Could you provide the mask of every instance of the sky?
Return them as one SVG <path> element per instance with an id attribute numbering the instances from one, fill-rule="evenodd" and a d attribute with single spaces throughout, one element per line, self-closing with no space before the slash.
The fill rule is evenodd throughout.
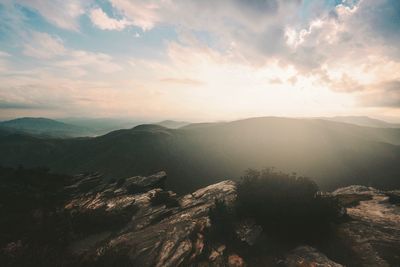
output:
<path id="1" fill-rule="evenodd" d="M 69 117 L 121 117 L 145 120 L 168 119 L 197 121 L 226 120 L 260 116 L 313 117 L 317 116 L 362 115 L 400 122 L 400 0 L 150 0 L 0 0 L 0 120 L 25 116 L 58 118 Z"/>

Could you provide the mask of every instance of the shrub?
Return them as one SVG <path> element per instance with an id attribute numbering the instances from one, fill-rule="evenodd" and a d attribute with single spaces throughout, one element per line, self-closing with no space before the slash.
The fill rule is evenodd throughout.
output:
<path id="1" fill-rule="evenodd" d="M 330 195 L 318 193 L 319 188 L 315 182 L 308 178 L 304 177 L 299 177 L 295 174 L 287 174 L 278 172 L 271 168 L 269 168 L 259 171 L 249 169 L 242 178 L 238 185 L 237 212 L 239 217 L 250 217 L 256 220 L 257 223 L 263 226 L 264 230 L 280 238 L 296 238 L 311 237 L 319 234 L 320 230 L 326 229 L 330 223 L 336 221 L 340 216 L 342 210 L 337 200 Z"/>
<path id="2" fill-rule="evenodd" d="M 234 212 L 228 208 L 224 201 L 219 200 L 215 200 L 215 204 L 209 211 L 209 216 L 211 223 L 211 228 L 209 234 L 209 238 L 219 241 L 233 241 L 235 238 L 234 224 L 235 219 Z"/>

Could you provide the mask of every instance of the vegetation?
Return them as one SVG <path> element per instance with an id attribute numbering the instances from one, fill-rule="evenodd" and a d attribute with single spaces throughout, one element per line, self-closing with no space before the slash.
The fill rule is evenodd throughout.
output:
<path id="1" fill-rule="evenodd" d="M 222 201 L 215 200 L 215 205 L 209 212 L 209 217 L 211 221 L 211 228 L 209 232 L 209 238 L 220 241 L 229 242 L 236 241 L 236 239 L 234 231 L 235 211 L 228 208 L 226 204 Z"/>
<path id="2" fill-rule="evenodd" d="M 58 266 L 61 261 L 65 262 L 65 256 L 64 247 L 67 246 L 70 230 L 69 216 L 60 209 L 64 203 L 66 195 L 62 193 L 62 188 L 70 182 L 70 177 L 51 173 L 47 169 L 41 168 L 27 170 L 23 168 L 13 169 L 0 167 L 0 247 L 5 249 L 0 254 L 0 262 L 5 266 L 26 266 L 27 262 L 31 266 Z"/>
<path id="3" fill-rule="evenodd" d="M 238 185 L 237 213 L 239 217 L 252 218 L 259 224 L 271 235 L 275 235 L 280 238 L 298 239 L 318 237 L 320 232 L 329 228 L 329 224 L 339 220 L 343 214 L 342 208 L 336 198 L 326 194 L 319 193 L 319 189 L 316 183 L 308 178 L 295 176 L 297 174 L 287 174 L 268 168 L 260 171 L 254 170 L 248 170 L 241 180 Z"/>

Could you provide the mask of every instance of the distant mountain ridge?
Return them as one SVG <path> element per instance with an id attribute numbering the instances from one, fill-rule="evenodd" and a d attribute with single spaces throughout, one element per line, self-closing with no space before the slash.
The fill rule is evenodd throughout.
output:
<path id="1" fill-rule="evenodd" d="M 41 118 L 25 117 L 23 118 L 19 118 L 7 121 L 0 122 L 0 129 L 10 132 L 23 133 L 27 134 L 40 135 L 51 137 L 70 137 L 87 136 L 91 136 L 92 134 L 90 130 L 86 128 L 77 126 L 46 118 Z"/>
<path id="2" fill-rule="evenodd" d="M 333 117 L 321 117 L 321 120 L 322 119 L 339 122 L 348 123 L 357 125 L 362 126 L 372 127 L 385 128 L 400 128 L 400 124 L 386 122 L 386 121 L 376 119 L 365 116 L 337 116 Z"/>
<path id="3" fill-rule="evenodd" d="M 157 125 L 159 125 L 163 126 L 167 128 L 175 129 L 183 127 L 190 124 L 190 122 L 183 121 L 165 120 L 164 121 L 158 122 Z"/>
<path id="4" fill-rule="evenodd" d="M 141 124 L 145 123 L 144 121 L 124 118 L 66 118 L 62 119 L 58 119 L 58 121 L 90 129 L 93 134 L 97 136 L 106 134 L 112 131 L 123 129 L 129 129 Z"/>
<path id="5" fill-rule="evenodd" d="M 124 177 L 134 175 L 145 175 L 165 169 L 169 174 L 169 186 L 174 190 L 180 192 L 188 192 L 228 177 L 238 178 L 246 168 L 274 167 L 285 172 L 294 172 L 314 178 L 324 190 L 352 184 L 359 184 L 375 186 L 379 188 L 389 188 L 400 187 L 400 129 L 364 127 L 351 124 L 318 119 L 295 119 L 272 117 L 261 117 L 229 122 L 188 126 L 177 129 L 170 129 L 157 125 L 141 125 L 131 129 L 119 130 L 94 138 L 56 140 L 22 136 L 0 136 L 0 164 L 6 166 L 46 166 L 55 171 L 72 174 L 95 171 L 103 172 L 106 177 Z"/>

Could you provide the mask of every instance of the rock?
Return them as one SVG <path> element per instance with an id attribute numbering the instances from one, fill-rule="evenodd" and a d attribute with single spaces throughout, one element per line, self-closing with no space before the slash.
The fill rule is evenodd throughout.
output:
<path id="1" fill-rule="evenodd" d="M 332 194 L 336 195 L 351 194 L 370 194 L 368 195 L 374 194 L 378 192 L 378 190 L 372 187 L 370 187 L 359 185 L 353 185 L 341 188 L 340 188 L 334 191 Z"/>
<path id="2" fill-rule="evenodd" d="M 147 177 L 138 176 L 106 184 L 99 174 L 76 177 L 75 183 L 65 189 L 71 196 L 64 208 L 72 215 L 72 221 L 78 237 L 70 246 L 71 252 L 83 260 L 84 264 L 102 263 L 123 265 L 167 267 L 172 266 L 246 266 L 244 259 L 232 252 L 232 248 L 227 250 L 225 245 L 211 243 L 207 238 L 207 231 L 211 226 L 209 210 L 215 206 L 216 200 L 222 201 L 229 207 L 234 208 L 236 197 L 236 184 L 229 180 L 206 187 L 179 198 L 175 193 L 163 189 L 166 176 L 164 172 Z M 351 266 L 399 266 L 400 244 L 400 207 L 392 204 L 388 201 L 397 197 L 397 191 L 383 192 L 370 187 L 360 186 L 351 186 L 337 190 L 332 193 L 346 208 L 350 220 L 337 225 L 337 237 L 352 256 L 345 264 Z M 316 249 L 308 246 L 300 246 L 288 254 L 284 261 L 285 266 L 327 266 L 338 267 L 343 265 L 333 261 Z M 262 228 L 249 218 L 234 223 L 236 233 L 238 238 L 250 246 L 255 246 L 257 240 L 262 234 Z"/>
<path id="3" fill-rule="evenodd" d="M 226 247 L 225 245 L 222 245 L 217 248 L 218 253 L 222 253 L 221 254 L 225 251 Z"/>
<path id="4" fill-rule="evenodd" d="M 241 257 L 236 254 L 233 254 L 228 257 L 228 267 L 245 267 L 246 265 L 244 261 Z"/>
<path id="5" fill-rule="evenodd" d="M 46 210 L 42 205 L 24 206 L 16 222 L 20 223 L 24 217 L 28 227 L 20 236 L 12 235 L 8 240 L 0 242 L 0 262 L 5 266 L 25 266 L 30 263 L 36 266 L 146 266 L 164 267 L 173 266 L 233 267 L 254 266 L 275 266 L 281 263 L 287 266 L 353 266 L 400 266 L 400 206 L 392 204 L 397 201 L 398 191 L 383 192 L 370 187 L 352 186 L 336 190 L 332 195 L 347 202 L 347 212 L 349 219 L 336 222 L 334 238 L 322 240 L 341 252 L 336 254 L 322 245 L 318 248 L 326 252 L 327 257 L 315 248 L 307 246 L 301 246 L 287 253 L 287 244 L 273 238 L 250 218 L 243 218 L 235 212 L 237 194 L 235 182 L 229 180 L 208 186 L 183 196 L 178 196 L 173 192 L 164 189 L 166 174 L 162 172 L 147 177 L 137 176 L 108 183 L 100 174 L 78 175 L 56 186 L 57 192 L 51 191 L 48 199 L 53 200 L 56 194 L 60 194 L 57 203 Z M 210 210 L 215 210 L 217 203 L 223 203 L 230 212 L 228 231 L 220 233 L 227 234 L 229 239 L 214 234 L 216 227 L 211 223 L 218 223 L 218 217 L 210 220 Z M 40 186 L 29 185 L 23 194 L 16 194 L 15 199 L 27 194 L 35 197 L 47 192 Z M 348 258 L 342 258 L 339 254 L 343 251 Z M 13 187 L 8 187 L 4 192 L 12 191 Z M 31 239 L 25 238 L 29 234 Z M 326 196 L 321 193 L 319 197 Z"/>
<path id="6" fill-rule="evenodd" d="M 263 230 L 261 226 L 255 224 L 254 220 L 247 219 L 236 224 L 235 231 L 237 235 L 240 240 L 245 242 L 250 245 L 254 245 Z"/>
<path id="7" fill-rule="evenodd" d="M 78 185 L 74 186 L 73 197 L 64 207 L 76 218 L 84 218 L 82 223 L 89 223 L 91 229 L 84 229 L 89 235 L 82 235 L 84 239 L 76 240 L 71 246 L 75 254 L 81 254 L 80 256 L 86 263 L 95 262 L 115 262 L 122 259 L 125 263 L 137 266 L 185 266 L 196 261 L 199 255 L 203 254 L 205 243 L 204 237 L 206 229 L 210 226 L 209 211 L 215 204 L 215 200 L 223 201 L 228 205 L 234 203 L 236 196 L 236 184 L 230 180 L 206 187 L 188 195 L 179 198 L 172 192 L 164 191 L 160 188 L 165 178 L 165 172 L 147 177 L 135 177 L 129 178 L 124 181 L 102 186 L 102 191 L 94 190 L 82 191 L 83 187 L 79 186 L 83 181 L 77 181 Z M 222 254 L 224 249 L 220 248 L 217 253 Z M 107 229 L 113 232 L 102 234 Z M 170 199 L 174 200 L 172 205 Z M 100 188 L 100 184 L 95 187 Z M 84 178 L 83 180 L 92 180 Z"/>
<path id="8" fill-rule="evenodd" d="M 139 176 L 132 177 L 128 178 L 125 179 L 124 186 L 129 191 L 132 193 L 146 192 L 153 188 L 160 188 L 164 189 L 165 187 L 165 181 L 167 177 L 165 172 L 159 172 L 157 174 L 145 177 Z"/>
<path id="9" fill-rule="evenodd" d="M 370 266 L 400 266 L 400 207 L 389 202 L 389 198 L 384 192 L 371 188 L 367 190 L 353 191 L 356 196 L 358 194 L 362 196 L 368 194 L 370 199 L 361 201 L 359 204 L 346 209 L 351 220 L 338 226 L 338 236 L 353 254 L 354 258 L 351 265 Z M 340 190 L 339 195 L 345 192 L 349 190 Z"/>
<path id="10" fill-rule="evenodd" d="M 377 193 L 379 191 L 371 187 L 362 186 L 358 185 L 353 185 L 335 190 L 332 194 L 338 198 L 340 204 L 345 207 L 349 207 L 356 206 L 362 201 L 368 200 L 372 199 L 373 195 Z"/>
<path id="11" fill-rule="evenodd" d="M 221 258 L 226 248 L 226 246 L 225 245 L 221 245 L 215 250 L 213 249 L 209 257 L 209 260 L 212 262 L 217 261 L 215 260 Z"/>
<path id="12" fill-rule="evenodd" d="M 209 260 L 213 262 L 214 261 L 219 257 L 222 255 L 218 252 L 219 251 L 213 250 L 210 255 L 209 258 Z"/>
<path id="13" fill-rule="evenodd" d="M 284 262 L 285 266 L 290 267 L 342 267 L 343 265 L 337 263 L 331 260 L 325 255 L 320 252 L 316 249 L 312 247 L 308 246 L 300 246 L 295 249 L 288 254 Z"/>
<path id="14" fill-rule="evenodd" d="M 386 192 L 385 193 L 389 198 L 389 202 L 393 204 L 400 204 L 400 190 L 395 190 Z"/>

